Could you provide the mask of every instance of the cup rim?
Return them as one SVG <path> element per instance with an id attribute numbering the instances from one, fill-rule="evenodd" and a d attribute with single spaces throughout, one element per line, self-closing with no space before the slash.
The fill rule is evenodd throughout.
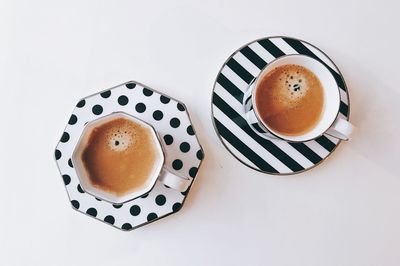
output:
<path id="1" fill-rule="evenodd" d="M 260 125 L 263 129 L 267 131 L 275 137 L 282 140 L 289 142 L 296 143 L 300 143 L 309 141 L 314 140 L 320 137 L 325 134 L 334 123 L 339 115 L 340 99 L 340 89 L 335 80 L 332 74 L 322 63 L 310 56 L 301 54 L 288 54 L 276 58 L 270 62 L 263 68 L 255 79 L 249 84 L 249 89 L 252 89 L 251 95 L 253 99 L 251 99 L 253 107 L 253 111 Z M 333 119 L 331 123 L 327 125 L 327 127 L 323 129 L 321 133 L 316 136 L 312 138 L 305 139 L 299 140 L 287 139 L 284 135 L 277 133 L 267 125 L 263 121 L 260 117 L 257 108 L 255 101 L 255 96 L 258 82 L 259 82 L 261 77 L 265 75 L 264 73 L 266 69 L 276 62 L 288 57 L 305 57 L 315 62 L 320 65 L 324 68 L 328 70 L 329 74 L 335 81 L 335 86 L 338 91 L 339 99 L 337 106 L 337 111 L 335 111 L 336 114 Z M 318 74 L 315 75 L 319 78 Z"/>
<path id="2" fill-rule="evenodd" d="M 91 191 L 87 190 L 86 186 L 81 181 L 81 172 L 74 167 L 77 177 L 79 181 L 79 184 L 84 192 L 96 198 L 103 200 L 112 204 L 124 204 L 128 202 L 138 198 L 150 192 L 154 187 L 157 182 L 158 178 L 164 167 L 165 163 L 165 152 L 162 146 L 160 138 L 156 130 L 151 124 L 146 122 L 141 119 L 127 113 L 123 111 L 116 111 L 109 114 L 100 117 L 90 121 L 84 126 L 81 132 L 78 140 L 75 145 L 71 156 L 71 160 L 74 166 L 78 164 L 77 163 L 76 158 L 77 154 L 77 150 L 80 145 L 82 140 L 84 136 L 84 132 L 89 124 L 95 123 L 103 119 L 114 116 L 121 115 L 135 121 L 145 125 L 149 127 L 153 132 L 156 139 L 156 142 L 160 149 L 161 153 L 160 163 L 161 167 L 154 176 L 156 176 L 153 181 L 149 187 L 143 190 L 144 192 L 139 195 L 132 197 L 128 197 L 128 199 L 119 201 L 112 201 L 96 195 Z M 129 192 L 125 195 L 133 194 L 133 192 Z M 123 198 L 124 196 L 119 197 Z"/>

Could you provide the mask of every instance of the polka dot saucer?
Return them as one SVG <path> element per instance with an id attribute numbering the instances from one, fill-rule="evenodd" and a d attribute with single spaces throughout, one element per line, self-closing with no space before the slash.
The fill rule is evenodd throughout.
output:
<path id="1" fill-rule="evenodd" d="M 203 151 L 199 143 L 188 113 L 184 104 L 170 97 L 137 82 L 131 81 L 87 97 L 79 101 L 73 111 L 55 151 L 55 159 L 64 182 L 71 205 L 74 209 L 122 230 L 128 231 L 165 217 L 180 210 L 190 190 L 204 156 Z M 119 111 L 132 115 L 152 125 L 160 136 L 165 153 L 165 167 L 171 172 L 184 177 L 190 178 L 191 184 L 185 192 L 180 192 L 163 185 L 159 180 L 149 193 L 141 197 L 120 205 L 113 204 L 94 197 L 83 190 L 73 166 L 71 158 L 75 146 L 85 126 L 89 122 L 98 118 Z"/>

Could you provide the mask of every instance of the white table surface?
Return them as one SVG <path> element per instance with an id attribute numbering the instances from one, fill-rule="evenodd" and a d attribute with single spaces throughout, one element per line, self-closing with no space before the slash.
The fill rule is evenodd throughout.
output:
<path id="1" fill-rule="evenodd" d="M 328 266 L 400 265 L 400 82 L 399 67 L 400 25 L 398 1 L 240 1 L 51 1 L 30 1 L 0 0 L 0 181 L 0 265 L 287 265 Z M 181 212 L 131 232 L 120 231 L 72 210 L 53 158 L 54 149 L 73 108 L 79 98 L 132 79 L 139 81 L 181 100 L 187 105 L 206 155 L 195 184 Z M 214 80 L 222 64 L 230 54 L 242 45 L 257 38 L 272 35 L 287 35 L 307 40 L 324 50 L 339 66 L 347 82 L 351 100 L 351 120 L 358 128 L 353 140 L 343 144 L 321 165 L 310 171 L 290 177 L 281 177 L 262 174 L 245 167 L 226 151 L 214 131 L 210 116 L 210 99 Z"/>

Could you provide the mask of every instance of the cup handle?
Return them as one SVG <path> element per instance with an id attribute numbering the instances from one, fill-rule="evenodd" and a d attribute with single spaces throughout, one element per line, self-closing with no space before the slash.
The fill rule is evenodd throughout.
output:
<path id="1" fill-rule="evenodd" d="M 159 180 L 165 185 L 169 187 L 177 190 L 181 192 L 182 192 L 186 191 L 189 186 L 191 182 L 191 180 L 187 178 L 176 175 L 170 172 L 165 169 L 163 169 L 159 177 Z"/>
<path id="2" fill-rule="evenodd" d="M 325 133 L 331 136 L 342 140 L 346 140 L 346 141 L 350 139 L 355 127 L 348 121 L 342 118 L 337 118 L 335 122 L 333 124 Z"/>

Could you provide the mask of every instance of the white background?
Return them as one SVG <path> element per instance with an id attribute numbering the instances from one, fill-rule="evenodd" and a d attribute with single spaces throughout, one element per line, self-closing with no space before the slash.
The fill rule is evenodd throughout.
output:
<path id="1" fill-rule="evenodd" d="M 399 6 L 395 1 L 226 1 L 207 0 L 199 1 L 29 1 L 1 0 L 0 8 L 0 265 L 288 265 L 327 266 L 400 265 L 400 133 Z M 132 79 L 139 81 L 186 103 L 206 155 L 195 184 L 181 212 L 131 232 L 120 231 L 72 210 L 53 157 L 54 149 L 73 108 L 79 98 Z M 230 54 L 242 45 L 257 38 L 273 35 L 285 35 L 304 39 L 323 49 L 339 66 L 347 82 L 351 100 L 351 120 L 358 128 L 353 140 L 340 146 L 329 159 L 313 170 L 290 177 L 269 176 L 248 169 L 227 152 L 215 134 L 210 117 L 210 99 L 214 80 L 221 66 Z"/>

